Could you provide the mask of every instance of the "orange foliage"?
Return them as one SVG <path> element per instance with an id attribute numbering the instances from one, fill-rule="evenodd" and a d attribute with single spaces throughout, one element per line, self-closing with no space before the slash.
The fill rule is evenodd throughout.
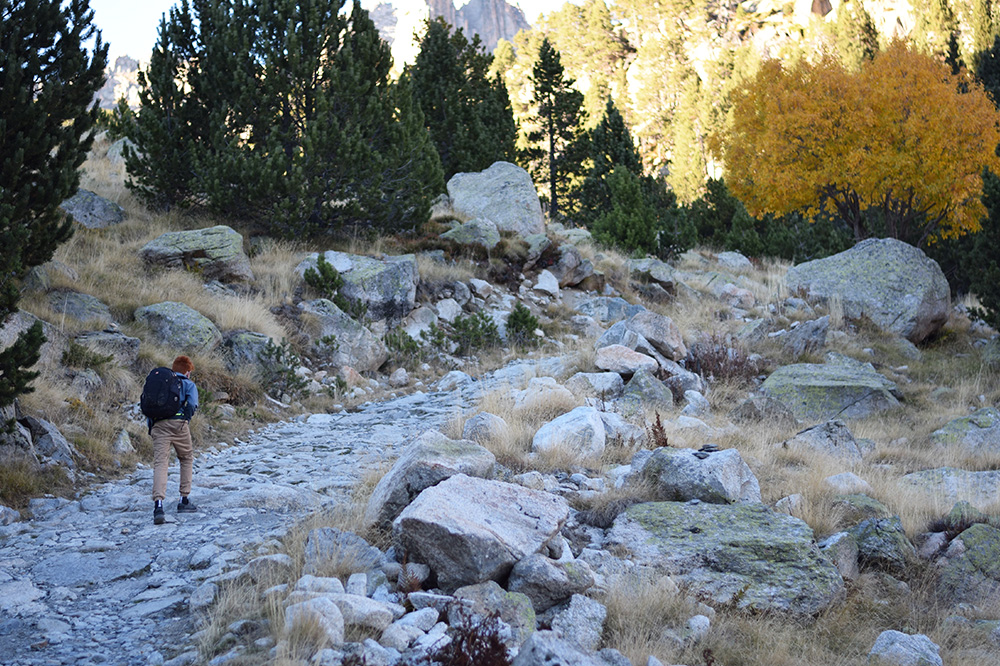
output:
<path id="1" fill-rule="evenodd" d="M 897 40 L 854 73 L 831 57 L 786 68 L 778 61 L 764 62 L 757 76 L 735 92 L 730 127 L 722 136 L 713 137 L 714 150 L 724 160 L 727 185 L 753 215 L 799 211 L 814 213 L 822 208 L 838 213 L 853 226 L 857 239 L 869 236 L 864 210 L 882 210 L 889 235 L 919 244 L 979 230 L 984 209 L 980 200 L 982 168 L 987 166 L 999 173 L 1000 116 L 980 86 L 965 75 L 952 75 L 947 66 Z"/>

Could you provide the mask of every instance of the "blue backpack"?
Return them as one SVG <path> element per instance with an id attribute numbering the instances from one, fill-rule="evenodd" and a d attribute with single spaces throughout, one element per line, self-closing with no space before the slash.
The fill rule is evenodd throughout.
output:
<path id="1" fill-rule="evenodd" d="M 182 379 L 168 367 L 157 367 L 150 372 L 145 381 L 140 401 L 140 410 L 147 417 L 155 421 L 166 419 L 176 416 L 181 412 L 184 402 L 183 396 L 184 392 Z"/>

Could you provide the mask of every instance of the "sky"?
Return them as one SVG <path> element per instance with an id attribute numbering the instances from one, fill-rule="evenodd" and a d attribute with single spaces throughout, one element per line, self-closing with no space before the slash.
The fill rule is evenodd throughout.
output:
<path id="1" fill-rule="evenodd" d="M 117 56 L 126 55 L 146 62 L 157 38 L 157 30 L 161 15 L 167 12 L 179 0 L 90 0 L 90 5 L 95 14 L 94 23 L 102 32 L 102 38 L 109 45 L 109 62 L 113 63 Z M 534 23 L 540 14 L 547 14 L 561 6 L 567 0 L 520 0 L 517 4 L 522 8 L 529 23 Z M 454 4 L 459 7 L 467 3 L 460 0 Z M 394 0 L 399 5 L 407 0 Z M 376 4 L 365 1 L 363 5 Z"/>

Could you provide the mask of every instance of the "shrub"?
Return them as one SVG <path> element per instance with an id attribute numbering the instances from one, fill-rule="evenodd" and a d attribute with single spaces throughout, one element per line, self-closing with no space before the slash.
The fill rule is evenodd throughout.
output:
<path id="1" fill-rule="evenodd" d="M 521 301 L 516 303 L 509 316 L 506 327 L 508 339 L 511 344 L 523 346 L 531 346 L 537 344 L 538 340 L 534 333 L 539 324 L 538 320 Z"/>
<path id="2" fill-rule="evenodd" d="M 453 323 L 453 332 L 450 337 L 458 346 L 456 353 L 463 355 L 467 355 L 475 350 L 497 347 L 501 344 L 501 340 L 498 328 L 490 316 L 481 311 L 469 316 L 458 316 Z"/>
<path id="3" fill-rule="evenodd" d="M 997 247 L 1000 240 L 1000 177 L 985 169 L 983 175 L 983 193 L 982 200 L 988 215 L 982 219 L 982 230 L 976 234 L 972 249 L 963 262 L 970 279 L 970 289 L 979 298 L 980 307 L 971 309 L 971 314 L 994 328 L 1000 329 L 1000 262 L 997 255 Z"/>
<path id="4" fill-rule="evenodd" d="M 495 611 L 480 619 L 470 613 L 462 613 L 459 622 L 452 626 L 450 633 L 453 640 L 432 654 L 432 662 L 447 666 L 510 666 L 512 661 L 501 634 L 499 614 Z"/>
<path id="5" fill-rule="evenodd" d="M 707 378 L 718 380 L 736 380 L 749 381 L 756 377 L 761 371 L 760 363 L 749 357 L 744 349 L 726 336 L 716 333 L 709 335 L 703 335 L 691 346 L 689 355 L 691 359 L 689 366 L 693 371 Z"/>
<path id="6" fill-rule="evenodd" d="M 258 359 L 261 365 L 261 382 L 263 386 L 272 388 L 278 397 L 285 393 L 294 397 L 302 394 L 307 384 L 305 379 L 296 374 L 296 369 L 301 366 L 301 359 L 284 337 L 279 345 L 274 344 L 273 340 L 269 340 L 266 346 L 258 355 Z"/>
<path id="7" fill-rule="evenodd" d="M 92 351 L 86 347 L 72 340 L 62 355 L 62 361 L 63 365 L 70 367 L 90 369 L 97 369 L 111 361 L 114 357 L 110 355 L 105 356 Z"/>
<path id="8" fill-rule="evenodd" d="M 336 268 L 327 261 L 323 253 L 319 253 L 317 257 L 317 264 L 315 269 L 311 267 L 304 271 L 303 278 L 307 285 L 313 289 L 320 297 L 331 301 L 339 308 L 353 318 L 360 321 L 367 313 L 368 305 L 359 300 L 349 300 L 338 292 L 343 285 L 343 280 Z"/>

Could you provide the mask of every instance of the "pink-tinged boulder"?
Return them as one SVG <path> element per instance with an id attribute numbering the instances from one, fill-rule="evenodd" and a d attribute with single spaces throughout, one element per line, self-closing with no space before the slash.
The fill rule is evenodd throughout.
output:
<path id="1" fill-rule="evenodd" d="M 541 551 L 558 534 L 569 515 L 568 505 L 562 497 L 508 483 L 456 475 L 422 492 L 393 522 L 394 541 L 415 561 L 427 563 L 436 575 L 439 587 L 449 592 L 466 585 L 506 578 L 516 563 L 527 556 Z"/>
<path id="2" fill-rule="evenodd" d="M 620 374 L 631 375 L 641 370 L 655 373 L 659 368 L 658 362 L 648 355 L 637 352 L 622 345 L 615 344 L 598 349 L 595 358 L 595 364 L 598 369 L 606 371 L 616 372 Z"/>

